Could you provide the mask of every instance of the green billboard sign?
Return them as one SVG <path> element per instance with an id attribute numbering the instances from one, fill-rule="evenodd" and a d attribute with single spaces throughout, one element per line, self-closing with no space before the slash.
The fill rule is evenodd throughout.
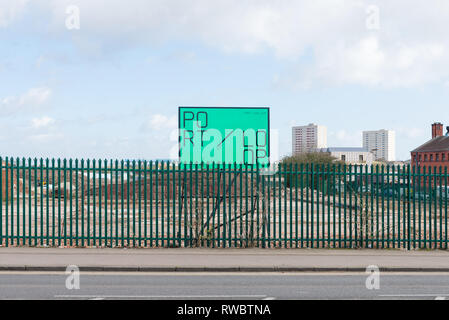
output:
<path id="1" fill-rule="evenodd" d="M 269 108 L 241 107 L 179 107 L 178 113 L 179 125 L 179 158 L 181 164 L 197 164 L 214 163 L 219 165 L 236 164 L 248 164 L 265 166 L 269 164 L 270 139 L 269 134 Z"/>

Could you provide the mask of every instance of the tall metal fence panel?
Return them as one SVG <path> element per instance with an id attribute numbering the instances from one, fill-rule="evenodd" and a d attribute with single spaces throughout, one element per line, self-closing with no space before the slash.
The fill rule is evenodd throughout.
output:
<path id="1" fill-rule="evenodd" d="M 448 177 L 446 169 L 439 168 L 423 169 L 407 166 L 327 165 L 304 164 L 271 166 L 271 170 L 239 164 L 222 167 L 213 164 L 181 166 L 165 162 L 55 159 L 34 159 L 0 158 L 0 246 L 136 247 L 242 247 L 329 248 L 412 248 L 448 249 Z"/>

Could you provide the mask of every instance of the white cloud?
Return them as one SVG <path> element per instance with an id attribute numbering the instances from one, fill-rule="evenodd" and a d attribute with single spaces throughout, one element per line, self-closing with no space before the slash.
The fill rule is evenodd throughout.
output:
<path id="1" fill-rule="evenodd" d="M 0 27 L 5 27 L 7 26 L 15 20 L 21 13 L 22 12 L 29 1 L 30 0 L 0 0 Z"/>
<path id="2" fill-rule="evenodd" d="M 329 138 L 328 145 L 332 146 L 341 147 L 358 147 L 362 145 L 362 132 L 360 131 L 355 131 L 353 132 L 342 129 L 335 132 L 331 131 L 329 134 Z"/>
<path id="3" fill-rule="evenodd" d="M 62 134 L 58 134 L 46 133 L 45 134 L 41 134 L 31 135 L 27 138 L 31 141 L 39 143 L 43 143 L 50 142 L 63 139 L 63 135 Z"/>
<path id="4" fill-rule="evenodd" d="M 154 114 L 156 115 L 152 115 L 148 123 L 148 127 L 151 129 L 159 130 L 164 129 L 173 129 L 177 127 L 177 116 L 174 115 L 169 117 L 161 114 Z"/>
<path id="5" fill-rule="evenodd" d="M 51 94 L 51 90 L 49 88 L 43 87 L 41 88 L 33 88 L 28 91 L 28 92 L 21 96 L 20 96 L 18 101 L 19 105 L 40 105 L 46 102 L 49 98 Z"/>
<path id="6" fill-rule="evenodd" d="M 0 114 L 5 115 L 10 115 L 22 111 L 29 110 L 33 110 L 37 109 L 48 101 L 50 97 L 52 92 L 50 88 L 44 87 L 38 88 L 30 88 L 27 92 L 22 94 L 18 96 L 10 96 L 0 99 Z"/>
<path id="7" fill-rule="evenodd" d="M 226 52 L 252 54 L 271 52 L 279 58 L 296 61 L 301 57 L 308 57 L 292 74 L 287 75 L 288 81 L 310 85 L 316 82 L 324 82 L 332 84 L 360 84 L 370 86 L 414 86 L 434 82 L 445 82 L 449 76 L 449 2 L 445 0 L 430 0 L 425 2 L 418 0 L 376 0 L 380 16 L 379 31 L 369 30 L 366 26 L 367 14 L 366 9 L 373 1 L 353 0 L 320 0 L 308 1 L 286 0 L 281 1 L 263 0 L 171 0 L 135 0 L 125 3 L 120 0 L 43 0 L 33 4 L 41 9 L 35 12 L 49 12 L 50 30 L 68 37 L 65 25 L 66 14 L 65 10 L 68 5 L 77 5 L 80 9 L 81 29 L 71 33 L 74 43 L 88 54 L 98 56 L 109 50 L 122 50 L 137 45 L 181 40 L 199 42 Z M 20 0 L 21 5 L 13 5 L 14 1 L 6 1 L 9 14 L 3 14 L 10 22 L 27 2 Z M 47 27 L 41 32 L 49 32 Z M 279 79 L 278 83 L 286 82 Z"/>
<path id="8" fill-rule="evenodd" d="M 423 139 L 431 135 L 430 134 L 430 129 L 428 130 L 429 132 L 427 132 L 422 128 L 412 127 L 407 128 L 403 127 L 400 127 L 396 129 L 396 130 L 399 136 L 402 136 L 408 139 L 424 138 Z M 428 133 L 427 136 L 426 135 L 426 133 Z"/>
<path id="9" fill-rule="evenodd" d="M 340 46 L 317 54 L 317 65 L 309 72 L 309 80 L 312 78 L 339 84 L 350 83 L 369 85 L 394 86 L 407 87 L 435 81 L 443 81 L 449 74 L 446 69 L 439 69 L 438 66 L 449 68 L 449 58 L 445 53 L 449 48 L 449 44 L 429 42 L 411 45 L 399 44 L 390 44 L 380 36 L 370 35 L 351 46 Z"/>
<path id="10" fill-rule="evenodd" d="M 32 127 L 36 129 L 41 128 L 47 127 L 55 123 L 55 119 L 51 118 L 47 116 L 44 116 L 40 118 L 34 118 L 31 120 L 32 124 Z"/>

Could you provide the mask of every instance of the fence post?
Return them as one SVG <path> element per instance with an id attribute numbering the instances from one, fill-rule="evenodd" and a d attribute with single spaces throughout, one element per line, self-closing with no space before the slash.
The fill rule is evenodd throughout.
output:
<path id="1" fill-rule="evenodd" d="M 75 159 L 75 178 L 76 176 L 75 183 L 75 220 L 76 218 L 75 227 L 76 240 L 75 243 L 77 247 L 79 243 L 79 213 L 78 215 L 79 209 L 79 189 L 79 185 L 78 180 L 79 174 L 78 169 L 79 171 L 79 164 L 78 159 Z"/>
<path id="2" fill-rule="evenodd" d="M 3 245 L 3 183 L 2 179 L 3 173 L 3 160 L 1 156 L 0 158 L 0 246 Z"/>
<path id="3" fill-rule="evenodd" d="M 25 158 L 22 158 L 22 194 L 23 192 L 22 201 L 22 245 L 26 245 L 26 191 L 26 162 Z M 54 245 L 54 229 L 53 231 L 53 247 Z M 54 217 L 53 219 L 53 227 L 54 225 Z M 1 235 L 0 237 L 0 245 L 1 243 Z M 1 221 L 0 223 L 0 230 L 1 228 Z M 53 212 L 54 210 L 54 204 L 53 206 Z M 1 164 L 1 160 L 0 158 L 0 162 Z M 0 185 L 1 187 L 1 183 L 0 181 Z M 0 214 L 1 216 L 1 212 L 0 210 Z M 54 185 L 54 183 L 51 184 Z M 30 196 L 29 194 L 28 197 Z"/>
<path id="4" fill-rule="evenodd" d="M 410 227 L 411 221 L 411 216 L 410 218 L 411 212 L 411 208 L 410 204 L 411 198 L 411 180 L 412 178 L 410 169 L 410 165 L 407 165 L 407 178 L 408 176 L 407 187 L 408 187 L 407 194 L 408 199 L 407 200 L 407 210 L 408 220 L 407 218 L 408 224 L 408 228 L 407 235 L 408 233 L 407 249 L 410 250 L 411 246 L 411 225 Z"/>

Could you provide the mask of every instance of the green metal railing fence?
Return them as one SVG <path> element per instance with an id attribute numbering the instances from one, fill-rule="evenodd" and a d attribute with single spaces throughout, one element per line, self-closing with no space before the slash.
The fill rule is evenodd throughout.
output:
<path id="1" fill-rule="evenodd" d="M 448 249 L 448 177 L 446 169 L 438 168 L 427 169 L 393 166 L 289 164 L 272 166 L 272 171 L 252 166 L 237 164 L 223 168 L 197 165 L 181 166 L 167 162 L 46 159 L 34 159 L 0 158 L 0 246 L 28 246 L 191 247 L 195 246 L 224 247 L 353 248 L 433 248 Z"/>

